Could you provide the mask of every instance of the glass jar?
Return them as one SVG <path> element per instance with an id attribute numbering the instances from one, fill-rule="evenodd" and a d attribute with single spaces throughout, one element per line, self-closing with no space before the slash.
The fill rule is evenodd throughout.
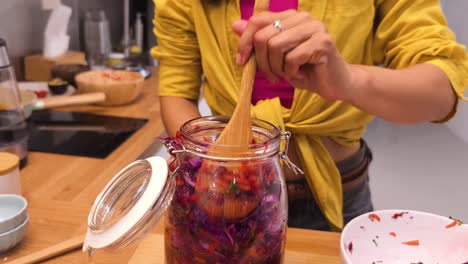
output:
<path id="1" fill-rule="evenodd" d="M 233 154 L 231 146 L 217 146 L 215 153 L 210 148 L 229 121 L 228 117 L 199 117 L 182 125 L 177 138 L 164 138 L 164 144 L 174 159 L 168 167 L 162 159 L 150 158 L 145 161 L 138 161 L 128 166 L 112 180 L 96 200 L 88 220 L 89 228 L 84 247 L 85 250 L 104 248 L 118 251 L 144 235 L 159 219 L 165 213 L 165 249 L 166 263 L 283 263 L 287 223 L 287 196 L 280 158 L 295 172 L 300 171 L 289 160 L 286 155 L 290 134 L 264 121 L 254 119 L 252 124 L 254 139 L 252 143 L 240 153 Z M 279 151 L 284 140 L 286 148 L 284 152 Z"/>
<path id="2" fill-rule="evenodd" d="M 21 99 L 16 79 L 14 68 L 10 61 L 7 49 L 7 43 L 2 39 L 0 39 L 0 152 L 9 152 L 14 154 L 20 158 L 20 167 L 23 168 L 27 163 L 28 132 L 21 103 Z"/>

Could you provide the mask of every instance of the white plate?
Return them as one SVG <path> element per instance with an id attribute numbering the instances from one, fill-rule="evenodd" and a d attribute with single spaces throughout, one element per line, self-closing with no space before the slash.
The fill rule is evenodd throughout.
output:
<path id="1" fill-rule="evenodd" d="M 373 263 L 378 264 L 397 263 L 408 264 L 412 263 L 449 264 L 462 264 L 468 262 L 468 226 L 459 224 L 456 220 L 450 218 L 422 212 L 403 210 L 385 210 L 365 214 L 354 219 L 346 226 L 341 235 L 341 243 L 340 247 L 342 263 L 349 264 Z"/>

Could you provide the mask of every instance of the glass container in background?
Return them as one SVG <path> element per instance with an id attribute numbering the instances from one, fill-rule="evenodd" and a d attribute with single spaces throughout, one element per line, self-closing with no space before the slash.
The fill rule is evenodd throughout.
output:
<path id="1" fill-rule="evenodd" d="M 109 23 L 103 10 L 90 10 L 85 13 L 84 30 L 84 38 L 86 55 L 88 63 L 92 69 L 101 68 L 105 68 L 105 64 L 108 57 L 112 50 L 111 38 L 110 34 Z"/>
<path id="2" fill-rule="evenodd" d="M 21 195 L 21 185 L 19 169 L 19 158 L 15 155 L 11 153 L 5 152 L 0 152 L 0 194 L 12 194 Z"/>
<path id="3" fill-rule="evenodd" d="M 136 45 L 140 50 L 140 52 L 142 52 L 144 47 L 143 41 L 144 43 L 144 36 L 143 38 L 144 32 L 144 28 L 142 19 L 142 15 L 141 13 L 137 13 L 137 16 L 135 22 L 135 27 L 134 25 L 135 31 L 135 39 Z"/>
<path id="4" fill-rule="evenodd" d="M 24 167 L 27 162 L 27 156 L 28 136 L 27 125 L 24 118 L 24 115 L 14 69 L 10 62 L 6 42 L 2 39 L 0 39 L 0 152 L 9 152 L 14 154 L 20 158 L 20 167 Z"/>

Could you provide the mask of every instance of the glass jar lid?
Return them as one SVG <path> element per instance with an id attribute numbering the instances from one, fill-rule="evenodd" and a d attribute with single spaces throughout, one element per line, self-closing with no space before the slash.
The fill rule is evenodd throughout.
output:
<path id="1" fill-rule="evenodd" d="M 120 251 L 124 249 L 133 242 L 139 239 L 147 233 L 161 218 L 172 200 L 175 187 L 175 182 L 168 177 L 168 168 L 166 160 L 160 157 L 151 157 L 144 160 L 138 160 L 130 164 L 119 172 L 107 185 L 104 189 L 97 197 L 94 203 L 88 218 L 88 228 L 83 247 L 83 251 L 91 252 L 99 249 L 105 249 L 109 251 Z"/>
<path id="2" fill-rule="evenodd" d="M 18 157 L 14 154 L 7 152 L 0 152 L 0 176 L 6 175 L 19 167 L 19 163 L 20 161 Z"/>

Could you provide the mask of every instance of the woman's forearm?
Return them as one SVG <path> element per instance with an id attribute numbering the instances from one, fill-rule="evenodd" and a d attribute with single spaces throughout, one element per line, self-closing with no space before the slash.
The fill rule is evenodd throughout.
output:
<path id="1" fill-rule="evenodd" d="M 169 136 L 175 136 L 177 132 L 182 124 L 189 120 L 201 116 L 198 109 L 197 102 L 184 98 L 178 97 L 162 96 L 160 97 L 161 109 L 161 113 L 164 125 L 167 132 Z"/>
<path id="2" fill-rule="evenodd" d="M 352 65 L 354 93 L 346 100 L 358 108 L 371 114 L 375 115 L 392 122 L 406 124 L 425 122 L 438 121 L 447 117 L 453 109 L 456 100 L 456 96 L 446 75 L 440 68 L 430 64 L 421 64 L 402 70 L 392 70 L 379 67 L 371 66 Z"/>

